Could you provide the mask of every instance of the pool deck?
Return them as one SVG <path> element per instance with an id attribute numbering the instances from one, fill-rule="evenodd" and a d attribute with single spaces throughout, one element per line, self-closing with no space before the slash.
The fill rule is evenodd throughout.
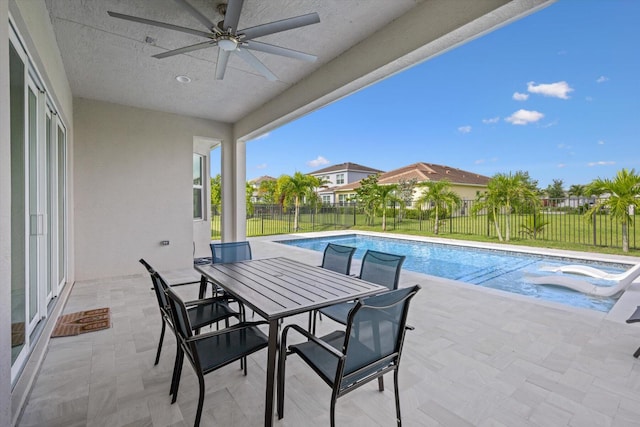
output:
<path id="1" fill-rule="evenodd" d="M 640 325 L 623 322 L 640 304 L 640 285 L 634 284 L 609 313 L 577 308 L 402 270 L 400 287 L 419 283 L 423 288 L 412 302 L 408 322 L 416 328 L 407 334 L 400 373 L 400 395 L 405 426 L 519 426 L 616 426 L 640 426 L 640 361 L 631 356 L 640 344 Z M 159 366 L 152 366 L 160 327 L 157 305 L 147 276 L 141 266 L 141 275 L 76 283 L 64 309 L 65 313 L 105 306 L 111 307 L 113 324 L 110 329 L 76 336 L 52 339 L 19 426 L 192 426 L 197 398 L 197 380 L 190 367 L 185 366 L 177 404 L 171 405 L 168 393 L 176 341 L 168 334 Z M 235 364 L 207 375 L 205 404 L 202 425 L 262 426 L 266 356 L 265 350 L 250 356 L 246 378 Z M 287 363 L 285 417 L 273 424 L 277 426 L 328 426 L 330 389 L 298 359 L 292 356 Z M 395 426 L 392 378 L 388 377 L 384 393 L 377 392 L 377 385 L 364 386 L 337 401 L 337 426 Z M 286 256 L 318 266 L 322 253 L 279 244 L 272 240 L 342 234 L 331 232 L 289 236 L 273 236 L 251 239 L 254 258 Z M 639 262 L 638 258 L 594 255 L 596 259 L 625 263 Z M 535 249 L 540 253 L 586 258 L 584 253 Z M 318 324 L 320 334 L 340 327 L 326 319 Z M 195 298 L 196 287 L 177 288 L 185 298 Z M 307 316 L 297 316 L 289 320 L 305 325 Z M 190 272 L 165 272 L 174 279 Z M 358 271 L 358 260 L 354 260 L 354 271 Z M 483 247 L 504 248 L 500 244 Z"/>

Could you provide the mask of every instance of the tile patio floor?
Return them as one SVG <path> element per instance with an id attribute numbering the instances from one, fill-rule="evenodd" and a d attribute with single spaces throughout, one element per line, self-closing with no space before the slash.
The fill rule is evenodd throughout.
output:
<path id="1" fill-rule="evenodd" d="M 403 271 L 400 286 L 418 283 L 424 287 L 412 302 L 409 321 L 417 329 L 407 334 L 400 374 L 401 400 L 404 426 L 543 426 L 640 426 L 640 361 L 631 356 L 640 344 L 640 325 L 628 325 L 621 321 L 634 310 L 614 315 L 576 309 Z M 168 393 L 176 343 L 168 330 L 159 366 L 152 366 L 161 324 L 149 277 L 140 265 L 140 276 L 108 280 L 76 283 L 63 313 L 105 306 L 111 307 L 113 324 L 111 329 L 82 335 L 53 339 L 21 420 L 19 426 L 180 426 L 193 424 L 197 399 L 197 380 L 189 365 L 185 367 L 177 404 L 171 405 Z M 201 426 L 262 426 L 263 419 L 266 349 L 250 357 L 248 377 L 243 376 L 237 363 L 205 376 L 207 391 Z M 330 389 L 295 356 L 288 360 L 285 419 L 274 422 L 276 426 L 329 426 Z M 338 426 L 395 426 L 392 377 L 388 376 L 383 394 L 374 382 L 338 400 L 336 417 Z M 261 240 L 252 240 L 254 258 L 284 255 L 317 265 L 322 254 Z M 177 288 L 187 298 L 196 298 L 196 286 Z M 326 319 L 319 324 L 321 334 L 339 326 Z M 290 319 L 306 326 L 306 316 Z M 627 292 L 638 297 L 640 290 L 634 289 Z"/>

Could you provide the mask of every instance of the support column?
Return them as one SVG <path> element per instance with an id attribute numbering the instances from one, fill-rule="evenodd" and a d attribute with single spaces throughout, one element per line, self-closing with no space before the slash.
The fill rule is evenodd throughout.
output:
<path id="1" fill-rule="evenodd" d="M 221 215 L 221 239 L 223 242 L 228 241 L 240 241 L 246 239 L 246 192 L 245 188 L 246 178 L 246 147 L 244 142 L 224 140 L 221 145 L 222 210 Z"/>

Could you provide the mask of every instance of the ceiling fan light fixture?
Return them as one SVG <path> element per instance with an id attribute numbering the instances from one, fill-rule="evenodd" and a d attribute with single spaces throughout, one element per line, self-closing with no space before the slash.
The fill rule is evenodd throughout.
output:
<path id="1" fill-rule="evenodd" d="M 218 39 L 217 44 L 219 48 L 225 51 L 235 51 L 239 43 L 238 40 L 233 37 L 229 36 L 222 36 Z"/>

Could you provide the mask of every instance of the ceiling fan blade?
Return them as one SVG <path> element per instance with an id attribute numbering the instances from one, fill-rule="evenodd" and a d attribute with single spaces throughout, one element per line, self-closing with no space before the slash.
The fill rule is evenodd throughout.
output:
<path id="1" fill-rule="evenodd" d="M 309 62 L 313 62 L 317 60 L 316 56 L 294 50 L 273 45 L 261 42 L 251 40 L 246 42 L 245 48 L 257 51 L 278 55 L 291 58 L 297 59 Z"/>
<path id="2" fill-rule="evenodd" d="M 226 31 L 231 28 L 233 32 L 237 32 L 240 15 L 243 5 L 243 0 L 228 0 L 225 15 L 223 26 Z"/>
<path id="3" fill-rule="evenodd" d="M 173 30 L 181 32 L 209 38 L 213 38 L 213 34 L 201 31 L 166 23 L 133 16 L 129 15 L 122 14 L 115 12 L 108 11 L 109 16 L 121 19 L 145 24 L 154 26 Z"/>
<path id="4" fill-rule="evenodd" d="M 319 16 L 316 12 L 296 17 L 289 18 L 248 28 L 236 32 L 244 35 L 244 40 L 250 40 L 259 37 L 275 33 L 289 30 L 321 22 Z"/>
<path id="5" fill-rule="evenodd" d="M 200 22 L 207 28 L 217 34 L 220 34 L 220 30 L 217 27 L 215 23 L 214 23 L 189 3 L 185 0 L 173 0 L 177 3 L 191 15 Z"/>
<path id="6" fill-rule="evenodd" d="M 151 56 L 155 58 L 160 59 L 172 56 L 206 48 L 216 46 L 217 42 L 214 40 L 209 40 L 207 41 L 188 46 L 168 51 L 158 54 Z"/>
<path id="7" fill-rule="evenodd" d="M 231 53 L 231 51 L 226 51 L 222 49 L 219 49 L 215 72 L 215 76 L 216 80 L 222 80 L 226 71 L 227 63 Z"/>
<path id="8" fill-rule="evenodd" d="M 276 81 L 277 77 L 261 62 L 252 54 L 246 49 L 238 48 L 234 52 L 240 56 L 240 57 L 257 71 L 270 81 Z"/>

